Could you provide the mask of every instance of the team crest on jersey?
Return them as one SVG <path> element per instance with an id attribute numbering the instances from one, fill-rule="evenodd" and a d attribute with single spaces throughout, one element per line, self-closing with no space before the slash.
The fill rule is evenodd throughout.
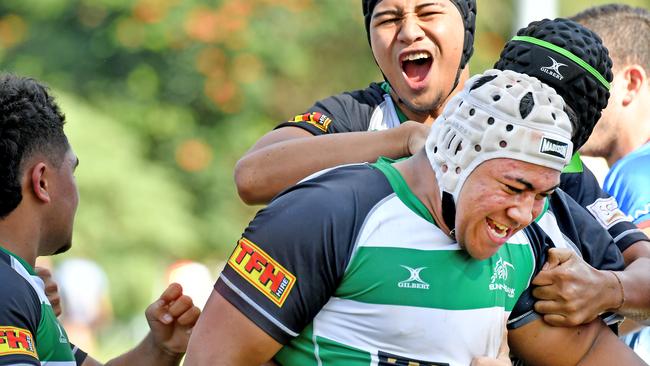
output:
<path id="1" fill-rule="evenodd" d="M 238 244 L 228 261 L 229 265 L 279 307 L 281 308 L 296 281 L 295 276 L 278 263 L 270 256 L 256 245 L 245 238 L 241 238 L 238 242 Z"/>
<path id="2" fill-rule="evenodd" d="M 501 290 L 505 292 L 509 298 L 514 298 L 515 289 L 507 285 L 506 282 L 508 278 L 510 269 L 514 270 L 514 266 L 510 263 L 500 258 L 495 264 L 491 278 L 491 282 L 488 289 L 492 291 Z"/>
<path id="3" fill-rule="evenodd" d="M 0 326 L 0 356 L 13 355 L 27 355 L 38 359 L 38 355 L 37 355 L 33 336 L 30 331 L 26 329 L 8 326 Z"/>
<path id="4" fill-rule="evenodd" d="M 625 221 L 629 221 L 629 218 L 620 210 L 614 197 L 607 198 L 599 198 L 590 205 L 586 206 L 586 207 L 590 212 L 604 228 L 608 229 L 620 222 Z"/>
<path id="5" fill-rule="evenodd" d="M 312 113 L 307 113 L 295 116 L 292 122 L 305 122 L 310 124 L 316 127 L 322 131 L 326 133 L 329 126 L 332 121 L 329 117 L 319 112 L 314 112 Z"/>

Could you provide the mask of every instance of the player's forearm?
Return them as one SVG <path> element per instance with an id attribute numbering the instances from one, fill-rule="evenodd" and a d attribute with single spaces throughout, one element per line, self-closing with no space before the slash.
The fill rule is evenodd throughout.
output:
<path id="1" fill-rule="evenodd" d="M 576 366 L 606 366 L 615 365 L 638 366 L 648 365 L 626 345 L 617 338 L 615 334 L 605 327 L 601 327 L 596 339 L 591 347 Z"/>
<path id="2" fill-rule="evenodd" d="M 179 365 L 182 358 L 183 354 L 173 354 L 162 349 L 156 346 L 152 334 L 148 333 L 141 343 L 131 350 L 107 362 L 105 366 L 126 366 L 130 365 L 155 366 L 172 366 Z"/>
<path id="3" fill-rule="evenodd" d="M 409 139 L 405 135 L 405 129 L 398 128 L 384 131 L 344 133 L 292 139 L 275 143 L 247 153 L 237 164 L 235 168 L 235 180 L 240 197 L 248 204 L 258 204 L 268 202 L 273 196 L 311 174 L 321 170 L 343 164 L 367 162 L 373 162 L 380 156 L 396 158 L 408 155 L 408 147 L 404 141 Z"/>
<path id="4" fill-rule="evenodd" d="M 600 366 L 623 365 L 629 366 L 646 365 L 633 351 L 617 338 L 614 334 L 601 320 L 597 319 L 589 323 L 573 327 L 553 327 L 540 320 L 533 321 L 519 328 L 509 331 L 509 342 L 512 353 L 524 361 L 525 365 L 536 366 L 572 366 L 579 365 Z"/>
<path id="5" fill-rule="evenodd" d="M 623 305 L 616 311 L 620 314 L 637 321 L 641 321 L 647 323 L 650 317 L 650 258 L 643 257 L 635 260 L 622 271 L 616 273 L 620 279 L 623 290 L 621 291 L 624 296 L 624 300 Z"/>

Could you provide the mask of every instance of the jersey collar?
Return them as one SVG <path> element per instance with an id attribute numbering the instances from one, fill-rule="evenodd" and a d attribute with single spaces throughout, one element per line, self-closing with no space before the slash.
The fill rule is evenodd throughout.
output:
<path id="1" fill-rule="evenodd" d="M 1 251 L 9 255 L 19 261 L 22 266 L 27 270 L 30 275 L 36 275 L 35 271 L 32 266 L 28 264 L 25 260 L 18 256 L 13 253 L 5 248 L 0 246 L 0 251 Z"/>
<path id="2" fill-rule="evenodd" d="M 397 116 L 398 116 L 400 123 L 402 123 L 408 120 L 409 119 L 398 106 L 397 103 L 393 102 Z M 389 82 L 383 81 L 380 86 L 382 90 L 390 95 L 391 89 Z"/>
<path id="3" fill-rule="evenodd" d="M 389 183 L 399 199 L 411 210 L 419 216 L 429 222 L 437 226 L 438 226 L 428 209 L 412 191 L 409 187 L 399 171 L 391 165 L 396 161 L 385 157 L 380 157 L 372 166 L 381 171 L 386 177 Z"/>

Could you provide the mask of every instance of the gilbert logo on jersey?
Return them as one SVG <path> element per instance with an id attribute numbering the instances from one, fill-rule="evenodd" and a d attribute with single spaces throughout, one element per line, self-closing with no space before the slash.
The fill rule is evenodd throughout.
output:
<path id="1" fill-rule="evenodd" d="M 238 244 L 228 261 L 229 265 L 235 270 L 244 278 L 278 306 L 282 307 L 296 280 L 295 276 L 278 263 L 265 252 L 252 242 L 245 238 L 241 238 L 238 242 Z"/>

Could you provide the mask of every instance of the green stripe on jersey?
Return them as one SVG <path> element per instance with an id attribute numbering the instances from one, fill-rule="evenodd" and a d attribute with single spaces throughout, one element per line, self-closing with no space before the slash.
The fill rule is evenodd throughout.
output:
<path id="1" fill-rule="evenodd" d="M 532 252 L 528 245 L 505 243 L 495 255 L 488 259 L 480 261 L 472 258 L 463 250 L 423 250 L 394 247 L 360 247 L 352 260 L 336 293 L 335 297 L 373 304 L 411 306 L 451 310 L 465 310 L 486 308 L 498 306 L 511 311 L 521 293 L 528 285 L 533 268 Z"/>
<path id="2" fill-rule="evenodd" d="M 282 348 L 273 359 L 284 365 L 293 365 L 308 366 L 313 365 L 330 366 L 339 365 L 344 366 L 367 366 L 371 364 L 371 356 L 368 352 L 325 338 L 317 336 L 314 342 L 313 324 L 310 324 L 298 337 L 292 340 L 290 344 Z"/>

